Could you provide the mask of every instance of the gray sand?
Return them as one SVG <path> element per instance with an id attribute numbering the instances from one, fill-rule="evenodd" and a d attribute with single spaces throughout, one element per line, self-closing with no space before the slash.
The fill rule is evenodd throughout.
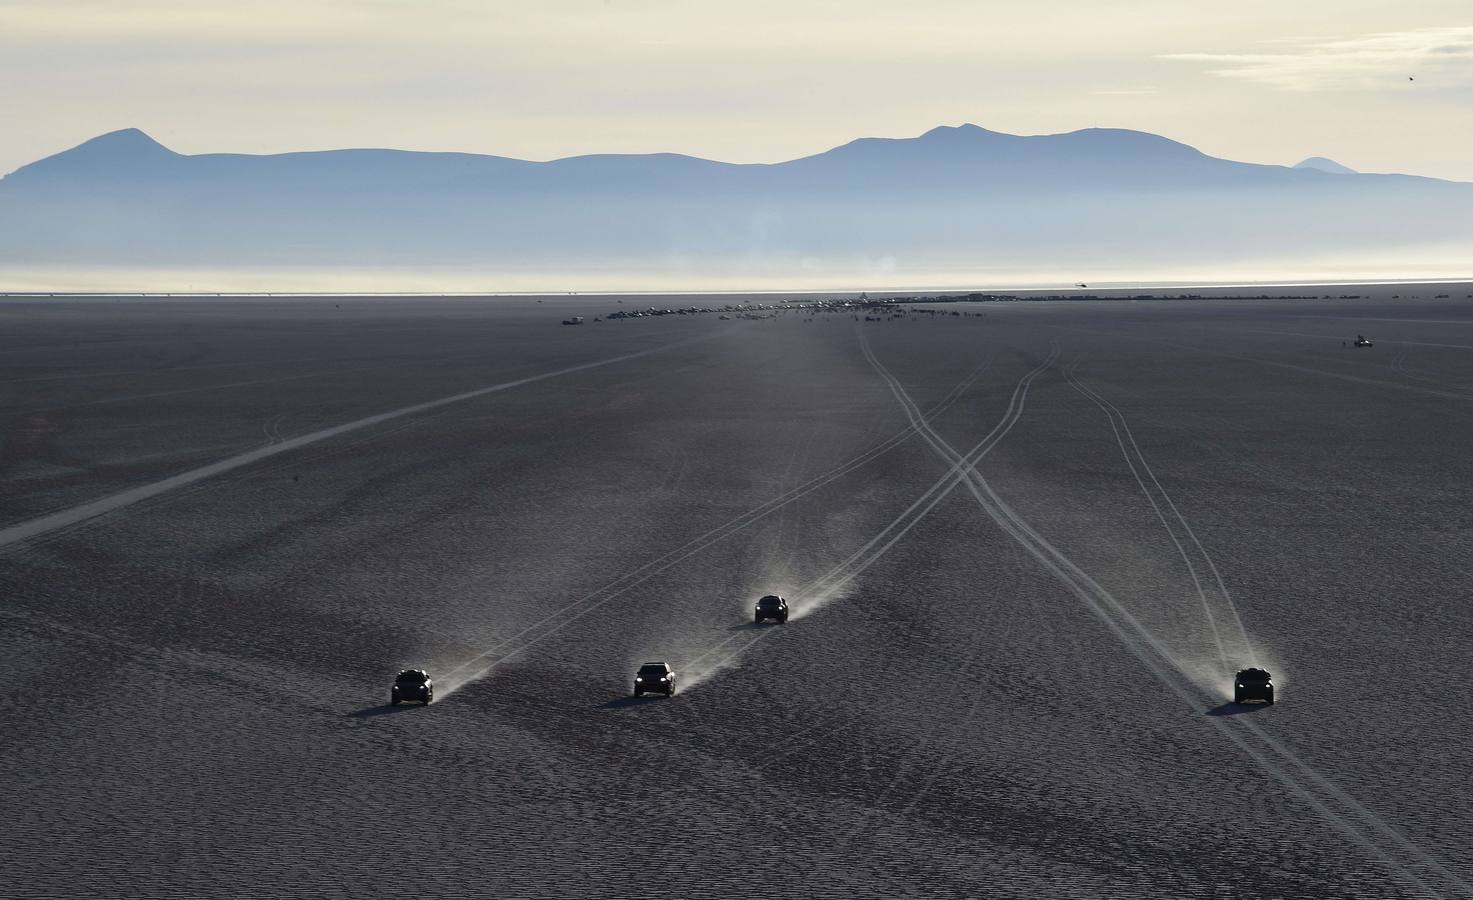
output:
<path id="1" fill-rule="evenodd" d="M 0 301 L 0 675 L 0 745 L 9 764 L 7 896 L 662 896 L 1411 897 L 1473 894 L 1473 791 L 1467 786 L 1473 445 L 1473 301 L 1402 289 L 1403 299 L 940 305 L 982 315 L 723 321 L 709 315 L 558 326 L 560 317 L 619 309 L 611 298 Z M 1245 710 L 1226 703 L 1233 668 L 1253 662 L 1275 672 L 1282 702 Z M 431 707 L 385 707 L 393 672 L 412 664 L 436 675 L 443 694 Z M 634 667 L 664 658 L 686 677 L 675 699 L 628 700 Z M 751 601 L 774 590 L 795 600 L 790 625 L 752 628 Z M 1341 348 L 1358 332 L 1376 339 L 1372 350 Z"/>

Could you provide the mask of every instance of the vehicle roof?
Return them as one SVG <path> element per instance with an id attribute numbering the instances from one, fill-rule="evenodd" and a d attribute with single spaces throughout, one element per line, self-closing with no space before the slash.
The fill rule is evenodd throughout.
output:
<path id="1" fill-rule="evenodd" d="M 1271 674 L 1267 670 L 1255 667 L 1248 667 L 1238 671 L 1237 676 L 1254 675 L 1261 675 L 1267 677 Z"/>
<path id="2" fill-rule="evenodd" d="M 426 671 L 419 669 L 406 669 L 400 671 L 398 675 L 427 675 Z"/>
<path id="3" fill-rule="evenodd" d="M 785 602 L 784 598 L 778 595 L 765 595 L 759 599 L 758 603 L 759 602 L 772 600 L 773 601 L 780 601 Z"/>
<path id="4" fill-rule="evenodd" d="M 641 668 L 662 668 L 666 669 L 670 668 L 668 664 L 664 662 L 648 662 L 641 664 Z"/>

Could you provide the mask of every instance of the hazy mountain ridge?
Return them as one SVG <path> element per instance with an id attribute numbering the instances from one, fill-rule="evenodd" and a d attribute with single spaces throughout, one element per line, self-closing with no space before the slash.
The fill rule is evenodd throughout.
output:
<path id="1" fill-rule="evenodd" d="M 849 265 L 930 266 L 1048 263 L 1081 268 L 1107 261 L 1138 264 L 1331 252 L 1467 239 L 1473 231 L 1458 212 L 1473 196 L 1473 185 L 1411 176 L 1353 174 L 1332 178 L 1317 170 L 1221 160 L 1159 135 L 1116 129 L 1089 129 L 1053 135 L 1017 136 L 967 125 L 937 128 L 910 139 L 863 138 L 812 156 L 771 164 L 733 164 L 674 154 L 588 155 L 541 162 L 474 154 L 361 149 L 274 154 L 178 154 L 135 129 L 113 132 L 22 168 L 0 180 L 0 261 L 159 265 L 424 264 L 535 267 L 621 265 L 649 267 Z"/>
<path id="2" fill-rule="evenodd" d="M 257 155 L 225 153 L 185 155 L 174 152 L 136 128 L 114 131 L 23 167 L 0 180 L 0 184 L 39 178 L 111 178 L 123 171 L 182 175 L 192 170 L 235 175 L 267 171 L 337 172 L 343 175 L 380 174 L 528 174 L 542 169 L 569 175 L 648 175 L 674 179 L 695 174 L 710 176 L 786 172 L 852 173 L 858 170 L 890 169 L 892 175 L 916 175 L 917 166 L 970 170 L 971 176 L 1016 175 L 1021 170 L 1047 170 L 1064 165 L 1087 166 L 1120 173 L 1138 169 L 1160 174 L 1162 165 L 1203 175 L 1228 173 L 1272 178 L 1326 165 L 1354 173 L 1323 157 L 1312 157 L 1292 167 L 1244 163 L 1209 156 L 1187 145 L 1156 135 L 1132 130 L 1095 128 L 1050 135 L 1020 136 L 991 131 L 972 125 L 938 127 L 914 138 L 861 138 L 817 154 L 772 164 L 734 164 L 674 153 L 581 155 L 540 162 L 483 154 L 363 148 Z"/>
<path id="3" fill-rule="evenodd" d="M 1332 174 L 1344 174 L 1348 175 L 1361 174 L 1357 171 L 1328 158 L 1319 156 L 1307 158 L 1294 165 L 1294 169 L 1309 169 L 1321 171 Z"/>

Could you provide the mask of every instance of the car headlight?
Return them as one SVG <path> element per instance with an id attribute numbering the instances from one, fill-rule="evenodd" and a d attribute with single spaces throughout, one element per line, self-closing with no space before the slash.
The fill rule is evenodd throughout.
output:
<path id="1" fill-rule="evenodd" d="M 638 682 L 642 682 L 642 677 L 638 676 L 636 676 L 635 680 L 638 684 Z"/>
<path id="2" fill-rule="evenodd" d="M 665 676 L 661 676 L 659 680 L 662 682 L 669 681 L 668 677 Z"/>

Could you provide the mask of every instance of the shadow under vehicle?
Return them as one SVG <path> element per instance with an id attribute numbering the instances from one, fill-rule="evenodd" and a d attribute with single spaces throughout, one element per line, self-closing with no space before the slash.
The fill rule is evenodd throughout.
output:
<path id="1" fill-rule="evenodd" d="M 674 695 L 676 688 L 676 675 L 672 668 L 665 662 L 643 663 L 634 679 L 633 696 L 639 697 L 646 693 L 662 693 L 668 697 Z"/>
<path id="2" fill-rule="evenodd" d="M 390 705 L 396 705 L 401 702 L 418 701 L 425 705 L 431 703 L 433 696 L 433 681 L 423 670 L 407 669 L 398 674 L 391 689 Z"/>

